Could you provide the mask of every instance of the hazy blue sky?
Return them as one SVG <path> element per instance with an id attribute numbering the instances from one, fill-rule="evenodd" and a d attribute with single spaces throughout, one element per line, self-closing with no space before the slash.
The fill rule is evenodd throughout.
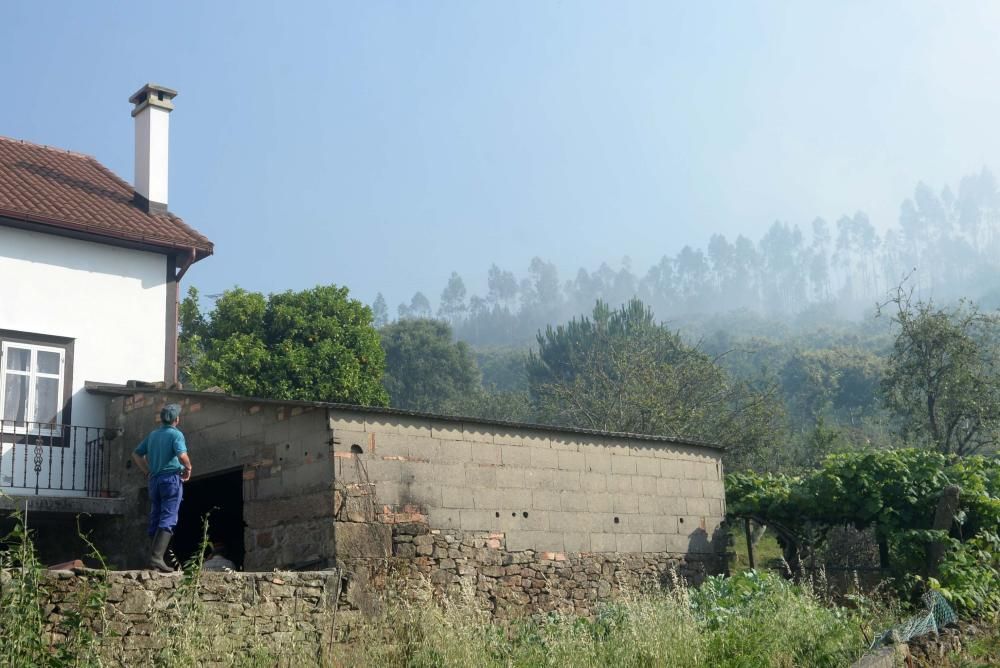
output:
<path id="1" fill-rule="evenodd" d="M 0 5 L 0 134 L 88 152 L 131 181 L 133 138 L 127 97 L 148 80 L 180 90 L 171 120 L 170 207 L 215 242 L 218 255 L 196 266 L 185 279 L 212 293 L 234 285 L 271 292 L 329 282 L 348 285 L 365 302 L 384 291 L 392 308 L 419 288 L 435 300 L 452 269 L 474 289 L 482 289 L 491 261 L 522 274 L 532 255 L 554 260 L 568 279 L 579 266 L 630 256 L 637 271 L 688 243 L 704 245 L 712 232 L 758 236 L 776 219 L 803 224 L 864 208 L 879 228 L 895 224 L 899 203 L 921 178 L 937 189 L 987 164 L 1000 171 L 1000 3 L 688 2 L 281 2 L 44 2 L 7 0 Z"/>

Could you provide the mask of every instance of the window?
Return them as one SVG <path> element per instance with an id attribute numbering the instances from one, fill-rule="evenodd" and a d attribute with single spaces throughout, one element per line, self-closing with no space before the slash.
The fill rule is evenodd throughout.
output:
<path id="1" fill-rule="evenodd" d="M 38 425 L 57 425 L 69 420 L 69 400 L 71 392 L 72 342 L 68 340 L 17 333 L 0 330 L 0 419 L 4 424 L 4 431 L 34 423 Z"/>

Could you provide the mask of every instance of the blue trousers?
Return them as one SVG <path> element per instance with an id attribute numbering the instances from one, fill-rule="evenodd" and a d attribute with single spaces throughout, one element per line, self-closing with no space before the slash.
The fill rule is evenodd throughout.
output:
<path id="1" fill-rule="evenodd" d="M 179 473 L 173 472 L 158 475 L 150 478 L 148 482 L 148 492 L 151 506 L 147 533 L 151 538 L 160 529 L 172 533 L 178 521 L 178 514 L 183 495 L 183 484 Z"/>

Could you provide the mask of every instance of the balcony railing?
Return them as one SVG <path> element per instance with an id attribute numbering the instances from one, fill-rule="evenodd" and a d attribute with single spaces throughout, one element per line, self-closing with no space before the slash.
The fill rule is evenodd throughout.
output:
<path id="1" fill-rule="evenodd" d="M 21 495 L 113 496 L 110 487 L 110 459 L 108 455 L 108 443 L 118 431 L 92 427 L 0 420 L 0 491 Z"/>

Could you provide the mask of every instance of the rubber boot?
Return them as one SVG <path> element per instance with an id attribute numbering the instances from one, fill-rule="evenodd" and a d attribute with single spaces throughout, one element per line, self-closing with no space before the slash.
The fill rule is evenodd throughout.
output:
<path id="1" fill-rule="evenodd" d="M 149 561 L 149 568 L 166 573 L 175 571 L 165 562 L 164 557 L 170 541 L 172 537 L 171 533 L 160 528 L 153 537 L 151 553 Z"/>

